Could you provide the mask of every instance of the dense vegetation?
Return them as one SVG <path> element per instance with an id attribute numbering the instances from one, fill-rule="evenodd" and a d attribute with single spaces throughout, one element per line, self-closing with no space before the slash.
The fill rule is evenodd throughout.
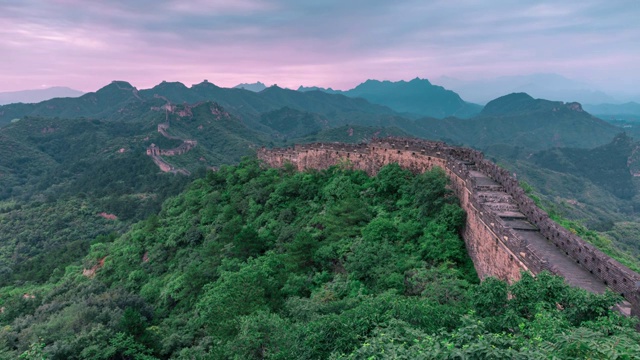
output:
<path id="1" fill-rule="evenodd" d="M 97 235 L 122 234 L 133 223 L 158 212 L 164 199 L 181 191 L 187 183 L 204 173 L 204 168 L 238 162 L 241 157 L 252 153 L 255 147 L 283 139 L 250 129 L 245 123 L 213 102 L 174 105 L 168 113 L 161 107 L 167 100 L 153 98 L 144 105 L 131 98 L 133 89 L 122 83 L 113 83 L 88 97 L 102 103 L 103 107 L 96 107 L 87 99 L 54 99 L 49 106 L 42 107 L 42 111 L 66 112 L 63 102 L 77 101 L 80 111 L 108 112 L 115 103 L 124 106 L 106 119 L 77 118 L 73 119 L 26 117 L 0 128 L 0 275 L 0 284 L 42 283 L 53 273 L 59 274 L 67 266 L 79 262 L 86 254 L 92 241 Z M 189 169 L 193 176 L 186 176 L 162 173 L 145 153 L 146 148 L 153 143 L 163 149 L 175 148 L 182 144 L 182 139 L 197 140 L 198 145 L 183 155 L 164 157 L 165 161 L 179 168 Z M 356 142 L 380 132 L 379 128 L 357 128 L 350 132 L 344 129 L 344 137 Z M 157 132 L 157 125 L 169 120 L 168 138 Z M 325 139 L 324 131 L 310 135 Z"/>
<path id="2" fill-rule="evenodd" d="M 438 169 L 417 176 L 394 165 L 385 166 L 375 178 L 347 168 L 348 164 L 323 171 L 296 173 L 290 168 L 265 170 L 254 160 L 244 160 L 238 167 L 224 167 L 195 182 L 183 193 L 166 201 L 158 216 L 151 216 L 120 237 L 99 237 L 94 240 L 82 266 L 70 266 L 43 285 L 8 286 L 0 289 L 0 358 L 101 359 L 179 359 L 234 358 L 242 359 L 407 358 L 634 358 L 640 356 L 640 336 L 633 330 L 634 322 L 608 309 L 620 299 L 613 294 L 595 295 L 564 285 L 562 280 L 543 273 L 535 278 L 525 274 L 520 282 L 510 285 L 489 278 L 480 285 L 457 232 L 465 216 L 446 186 L 446 175 Z"/>
<path id="3" fill-rule="evenodd" d="M 633 177 L 631 171 L 636 172 L 638 167 L 637 160 L 632 158 L 636 145 L 633 140 L 625 134 L 619 134 L 608 144 L 592 149 L 566 148 L 558 148 L 540 152 L 533 155 L 530 160 L 538 166 L 559 172 L 567 173 L 582 177 L 587 179 L 622 199 L 630 199 L 635 195 L 636 190 L 632 181 Z"/>
<path id="4" fill-rule="evenodd" d="M 121 234 L 133 223 L 158 212 L 164 199 L 181 191 L 193 178 L 160 173 L 157 167 L 145 154 L 145 143 L 163 139 L 152 132 L 155 126 L 142 123 L 109 122 L 87 119 L 58 119 L 26 118 L 0 129 L 0 247 L 0 285 L 44 282 L 53 274 L 62 275 L 67 265 L 77 263 L 87 254 L 91 240 L 100 235 Z"/>

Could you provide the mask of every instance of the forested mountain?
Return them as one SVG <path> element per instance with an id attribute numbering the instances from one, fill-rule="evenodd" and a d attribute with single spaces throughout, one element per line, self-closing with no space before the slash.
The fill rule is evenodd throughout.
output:
<path id="1" fill-rule="evenodd" d="M 319 131 L 323 129 L 329 128 L 329 119 L 318 114 L 293 109 L 286 106 L 280 109 L 263 113 L 259 121 L 266 126 L 274 130 L 284 137 L 298 137 Z"/>
<path id="2" fill-rule="evenodd" d="M 431 119 L 423 119 L 415 121 L 422 129 L 421 136 L 450 139 L 463 144 L 481 149 L 499 144 L 522 147 L 529 150 L 540 150 L 556 147 L 568 147 L 589 148 L 602 145 L 610 141 L 621 129 L 592 116 L 583 110 L 579 104 L 556 102 L 539 99 L 534 99 L 526 94 L 510 94 L 489 102 L 478 116 L 468 120 L 449 118 L 438 121 Z"/>
<path id="3" fill-rule="evenodd" d="M 586 178 L 609 191 L 618 197 L 624 199 L 630 199 L 635 195 L 636 190 L 632 181 L 633 176 L 639 174 L 640 166 L 638 156 L 639 145 L 624 134 L 615 137 L 611 143 L 592 149 L 559 148 L 548 150 L 534 154 L 530 159 L 534 164 L 554 171 L 567 173 Z"/>
<path id="4" fill-rule="evenodd" d="M 351 97 L 362 98 L 372 103 L 387 106 L 396 111 L 412 117 L 427 117 L 442 118 L 453 116 L 461 118 L 468 118 L 478 114 L 482 106 L 466 102 L 457 94 L 440 86 L 431 84 L 427 79 L 416 78 L 410 81 L 402 81 L 394 82 L 388 81 L 368 80 L 352 89 L 343 91 L 313 87 L 309 88 L 301 87 L 297 90 L 304 92 L 317 90 L 333 94 L 341 94 Z"/>
<path id="5" fill-rule="evenodd" d="M 11 104 L 0 107 L 0 125 L 7 123 L 15 119 L 19 119 L 25 116 L 36 116 L 70 118 L 85 117 L 119 119 L 128 114 L 122 114 L 120 110 L 132 104 L 140 101 L 137 91 L 131 84 L 123 81 L 113 81 L 112 83 L 93 93 L 88 93 L 76 98 L 57 98 L 34 104 Z"/>
<path id="6" fill-rule="evenodd" d="M 81 259 L 88 250 L 90 242 L 98 236 L 121 232 L 130 224 L 156 213 L 164 199 L 179 192 L 192 178 L 159 173 L 159 169 L 145 154 L 145 143 L 157 137 L 150 131 L 128 123 L 80 119 L 76 120 L 25 118 L 0 130 L 0 271 L 0 287 L 15 282 L 40 282 L 49 278 L 55 269 L 63 271 L 65 266 Z"/>
<path id="7" fill-rule="evenodd" d="M 139 91 L 128 83 L 119 81 L 75 99 L 54 99 L 36 104 L 14 104 L 0 107 L 0 277 L 0 359 L 41 352 L 54 359 L 179 358 L 361 358 L 384 350 L 411 358 L 427 353 L 439 358 L 453 354 L 451 344 L 465 345 L 467 355 L 491 350 L 511 358 L 516 352 L 538 356 L 603 356 L 613 350 L 634 357 L 638 350 L 632 322 L 609 312 L 613 296 L 595 297 L 566 287 L 547 275 L 510 286 L 495 281 L 479 285 L 456 232 L 463 215 L 446 190 L 444 178 L 436 172 L 415 176 L 391 165 L 375 178 L 341 168 L 309 173 L 262 169 L 253 159 L 229 168 L 261 146 L 287 146 L 301 142 L 360 142 L 383 136 L 416 136 L 479 148 L 532 185 L 551 214 L 586 220 L 588 225 L 608 233 L 615 242 L 573 224 L 566 225 L 594 243 L 618 251 L 618 244 L 633 255 L 640 252 L 633 235 L 640 232 L 632 221 L 639 206 L 635 141 L 619 133 L 621 129 L 585 113 L 579 105 L 535 99 L 525 94 L 512 94 L 489 103 L 480 114 L 470 119 L 412 119 L 363 99 L 317 91 L 301 92 L 272 87 L 259 92 L 221 88 L 205 81 L 189 88 L 180 83 L 164 82 L 153 88 Z M 538 294 L 514 301 L 506 293 Z M 566 346 L 581 340 L 581 352 Z"/>
<path id="8" fill-rule="evenodd" d="M 240 89 L 223 89 L 206 81 L 188 88 L 182 84 L 164 82 L 151 89 L 139 91 L 126 82 L 116 81 L 98 91 L 76 98 L 55 99 L 36 104 L 14 104 L 0 107 L 3 119 L 23 116 L 0 130 L 4 155 L 0 160 L 0 169 L 3 173 L 0 197 L 28 202 L 37 196 L 57 198 L 64 192 L 82 192 L 76 186 L 78 178 L 93 179 L 92 171 L 120 158 L 125 163 L 132 160 L 150 162 L 142 153 L 153 143 L 161 149 L 178 149 L 185 139 L 196 145 L 162 160 L 166 167 L 192 172 L 198 169 L 236 162 L 259 146 L 285 145 L 303 141 L 365 141 L 375 136 L 408 134 L 487 150 L 516 149 L 522 156 L 554 147 L 592 148 L 609 142 L 620 129 L 584 113 L 579 105 L 535 99 L 525 94 L 513 94 L 491 101 L 478 116 L 467 120 L 449 118 L 441 120 L 430 118 L 411 120 L 398 115 L 388 108 L 371 104 L 365 100 L 315 91 L 301 92 L 272 87 L 256 93 Z M 160 124 L 165 124 L 162 133 L 157 131 Z M 636 193 L 627 186 L 628 194 Z"/>
<path id="9" fill-rule="evenodd" d="M 250 130 L 239 120 L 214 103 L 204 102 L 194 105 L 183 105 L 153 108 L 148 106 L 165 104 L 165 100 L 156 99 L 150 103 L 131 102 L 116 112 L 126 120 L 71 119 L 27 117 L 0 128 L 0 272 L 0 286 L 19 281 L 45 281 L 54 269 L 63 270 L 65 266 L 80 259 L 96 236 L 122 232 L 131 224 L 158 212 L 161 204 L 167 197 L 178 193 L 191 181 L 209 168 L 239 161 L 241 157 L 252 154 L 255 147 L 267 142 L 265 134 Z M 163 149 L 178 148 L 183 142 L 180 138 L 197 142 L 196 147 L 165 162 L 194 175 L 186 176 L 162 172 L 145 151 L 153 144 Z M 107 108 L 113 108 L 114 101 L 104 100 L 110 98 L 128 101 L 121 84 L 113 84 L 91 96 Z M 170 124 L 164 130 L 165 134 L 158 131 L 158 125 Z M 34 268 L 35 263 L 42 264 Z"/>
<path id="10" fill-rule="evenodd" d="M 416 175 L 390 164 L 372 179 L 362 172 L 334 167 L 324 171 L 297 173 L 287 169 L 263 169 L 255 160 L 207 174 L 178 196 L 166 201 L 160 214 L 138 224 L 120 238 L 96 238 L 81 266 L 70 266 L 41 286 L 28 285 L 4 288 L 0 300 L 0 357 L 16 359 L 19 355 L 55 359 L 184 359 L 271 358 L 292 359 L 367 358 L 384 354 L 409 358 L 441 359 L 458 357 L 501 358 L 634 358 L 640 356 L 640 335 L 633 329 L 635 322 L 609 309 L 620 299 L 611 293 L 597 296 L 569 286 L 544 273 L 535 278 L 525 274 L 520 282 L 510 285 L 489 278 L 480 285 L 457 231 L 464 221 L 464 214 L 446 188 L 446 175 L 439 169 Z"/>

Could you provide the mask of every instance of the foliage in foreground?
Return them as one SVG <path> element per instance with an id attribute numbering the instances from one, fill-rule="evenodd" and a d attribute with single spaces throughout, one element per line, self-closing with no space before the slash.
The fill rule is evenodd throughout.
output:
<path id="1" fill-rule="evenodd" d="M 512 285 L 489 278 L 480 285 L 457 231 L 464 222 L 464 214 L 446 187 L 446 177 L 440 169 L 416 176 L 394 165 L 385 166 L 376 177 L 335 167 L 325 171 L 297 173 L 290 168 L 263 170 L 255 160 L 247 160 L 236 167 L 225 167 L 192 184 L 186 192 L 165 202 L 161 214 L 149 218 L 115 241 L 93 242 L 83 268 L 97 270 L 94 277 L 82 276 L 83 267 L 69 266 L 61 277 L 39 287 L 5 287 L 0 292 L 0 358 L 97 359 L 247 359 L 404 358 L 408 359 L 517 358 L 638 358 L 640 338 L 633 328 L 634 323 L 608 309 L 620 299 L 612 294 L 594 295 L 566 286 L 561 279 L 543 273 L 536 278 L 523 274 L 523 280 Z"/>

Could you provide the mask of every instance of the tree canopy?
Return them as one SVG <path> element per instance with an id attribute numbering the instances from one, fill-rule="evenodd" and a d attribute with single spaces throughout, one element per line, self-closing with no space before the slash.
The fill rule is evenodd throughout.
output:
<path id="1" fill-rule="evenodd" d="M 466 216 L 446 187 L 446 175 L 439 169 L 416 175 L 394 164 L 384 167 L 375 178 L 348 168 L 348 164 L 321 171 L 295 172 L 290 169 L 265 169 L 256 159 L 246 159 L 237 166 L 225 166 L 192 183 L 186 191 L 165 201 L 159 214 L 149 217 L 118 238 L 100 237 L 93 241 L 81 266 L 71 266 L 42 285 L 11 285 L 0 290 L 0 358 L 95 359 L 316 359 L 510 359 L 639 358 L 640 336 L 634 330 L 635 322 L 609 309 L 620 300 L 615 294 L 594 295 L 566 285 L 562 279 L 544 273 L 534 277 L 524 272 L 521 281 L 510 285 L 492 278 L 480 283 L 459 234 Z"/>

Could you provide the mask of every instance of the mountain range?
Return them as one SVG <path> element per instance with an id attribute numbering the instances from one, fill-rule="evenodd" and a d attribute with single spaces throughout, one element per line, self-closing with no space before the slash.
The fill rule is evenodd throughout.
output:
<path id="1" fill-rule="evenodd" d="M 520 76 L 510 76 L 484 80 L 466 81 L 444 76 L 437 78 L 436 82 L 456 91 L 449 90 L 441 86 L 432 84 L 429 80 L 417 78 L 410 81 L 388 81 L 368 80 L 352 89 L 343 91 L 313 86 L 309 87 L 299 86 L 298 91 L 319 91 L 331 94 L 341 94 L 346 96 L 363 98 L 372 103 L 385 106 L 410 118 L 426 117 L 442 118 L 453 116 L 461 118 L 468 118 L 479 113 L 482 107 L 462 99 L 462 97 L 481 104 L 510 93 L 524 92 L 534 97 L 551 100 L 582 103 L 585 109 L 599 117 L 613 121 L 639 121 L 640 111 L 636 102 L 621 103 L 619 99 L 597 90 L 588 84 L 572 80 L 556 74 L 533 74 Z M 79 97 L 83 92 L 63 87 L 55 87 L 47 89 L 0 93 L 0 105 L 12 103 L 35 103 L 58 97 Z M 258 93 L 268 88 L 263 82 L 243 83 L 236 85 L 233 89 L 242 89 Z M 179 83 L 162 83 L 168 86 Z M 201 98 L 192 96 L 190 100 Z"/>
<path id="2" fill-rule="evenodd" d="M 521 92 L 497 97 L 482 107 L 468 103 L 455 93 L 419 78 L 408 82 L 368 81 L 347 92 L 303 88 L 296 91 L 273 86 L 257 91 L 220 87 L 207 81 L 189 87 L 177 82 L 163 82 L 149 89 L 138 89 L 125 81 L 115 81 L 94 92 L 74 98 L 56 98 L 33 104 L 0 105 L 0 336 L 0 357 L 15 358 L 41 340 L 60 358 L 84 358 L 108 350 L 124 358 L 137 348 L 141 359 L 152 351 L 139 346 L 146 343 L 157 354 L 191 357 L 183 348 L 218 347 L 205 331 L 229 332 L 217 320 L 231 309 L 243 316 L 228 318 L 224 326 L 243 326 L 242 334 L 253 334 L 265 324 L 264 337 L 294 326 L 263 310 L 274 294 L 288 294 L 272 307 L 312 321 L 326 317 L 326 332 L 318 336 L 321 342 L 336 331 L 337 316 L 348 315 L 358 327 L 374 307 L 386 313 L 402 292 L 385 291 L 379 301 L 371 304 L 371 274 L 377 274 L 376 282 L 402 285 L 411 280 L 416 304 L 440 304 L 435 319 L 469 293 L 470 284 L 455 277 L 449 256 L 464 261 L 464 244 L 450 245 L 458 229 L 450 225 L 465 218 L 448 197 L 444 177 L 436 172 L 411 180 L 412 174 L 391 165 L 378 179 L 343 169 L 303 173 L 264 168 L 253 156 L 258 147 L 283 147 L 316 141 L 361 143 L 375 137 L 396 136 L 432 139 L 482 149 L 488 158 L 512 172 L 553 217 L 566 216 L 608 234 L 609 238 L 573 224 L 571 229 L 603 249 L 624 249 L 632 264 L 640 253 L 637 214 L 640 210 L 640 145 L 631 137 L 639 135 L 591 115 L 578 103 L 540 99 Z M 425 252 L 445 261 L 426 273 L 424 261 L 410 261 L 416 268 L 388 277 L 386 267 L 410 263 L 392 251 Z M 402 194 L 418 192 L 423 199 L 435 190 L 441 195 L 443 211 L 423 225 L 423 209 L 405 210 L 405 204 L 422 204 Z M 228 352 L 255 341 L 248 336 L 226 346 Z M 447 294 L 449 304 L 441 304 L 444 298 L 424 301 L 421 294 Z M 416 247 L 397 246 L 403 237 L 414 237 Z M 336 294 L 352 299 L 334 309 Z M 444 279 L 435 291 L 420 284 L 434 284 L 431 278 Z M 243 309 L 249 303 L 257 311 L 251 319 Z M 353 314 L 355 299 L 367 305 Z M 305 336 L 315 336 L 319 325 L 312 325 Z M 345 274 L 362 273 L 360 280 L 352 281 Z M 204 312 L 207 328 L 197 323 Z M 439 191 L 430 182 L 440 176 Z M 330 354 L 321 352 L 309 358 L 325 358 Z M 409 311 L 406 320 L 411 322 L 416 313 Z M 398 220 L 416 218 L 404 226 Z M 258 338 L 255 349 L 263 349 Z M 262 357 L 261 350 L 249 351 Z"/>
<path id="3" fill-rule="evenodd" d="M 0 125 L 27 116 L 71 118 L 85 117 L 115 121 L 145 118 L 152 108 L 158 108 L 166 104 L 195 104 L 208 101 L 214 101 L 248 128 L 276 139 L 283 139 L 289 135 L 304 136 L 315 131 L 346 125 L 384 127 L 396 127 L 407 133 L 430 139 L 445 140 L 480 148 L 497 144 L 527 147 L 536 150 L 557 146 L 565 146 L 586 148 L 606 144 L 620 129 L 590 115 L 577 103 L 566 103 L 537 99 L 523 93 L 507 95 L 492 101 L 478 114 L 468 120 L 449 116 L 442 119 L 398 112 L 386 106 L 372 103 L 362 98 L 320 91 L 295 91 L 272 86 L 259 92 L 240 89 L 219 87 L 207 81 L 188 87 L 180 83 L 163 82 L 152 88 L 140 90 L 123 81 L 115 81 L 93 93 L 88 93 L 76 98 L 53 99 L 36 104 L 11 104 L 0 107 Z M 356 88 L 358 94 L 381 94 L 398 88 L 415 90 L 414 100 L 425 96 L 424 88 L 431 89 L 453 102 L 438 102 L 439 109 L 449 104 L 469 108 L 455 93 L 430 85 L 429 81 L 416 79 L 410 82 L 397 83 L 369 81 Z M 313 126 L 304 126 L 285 120 L 287 116 L 297 120 L 304 116 L 315 119 Z M 282 125 L 298 126 L 298 130 L 286 130 Z"/>

